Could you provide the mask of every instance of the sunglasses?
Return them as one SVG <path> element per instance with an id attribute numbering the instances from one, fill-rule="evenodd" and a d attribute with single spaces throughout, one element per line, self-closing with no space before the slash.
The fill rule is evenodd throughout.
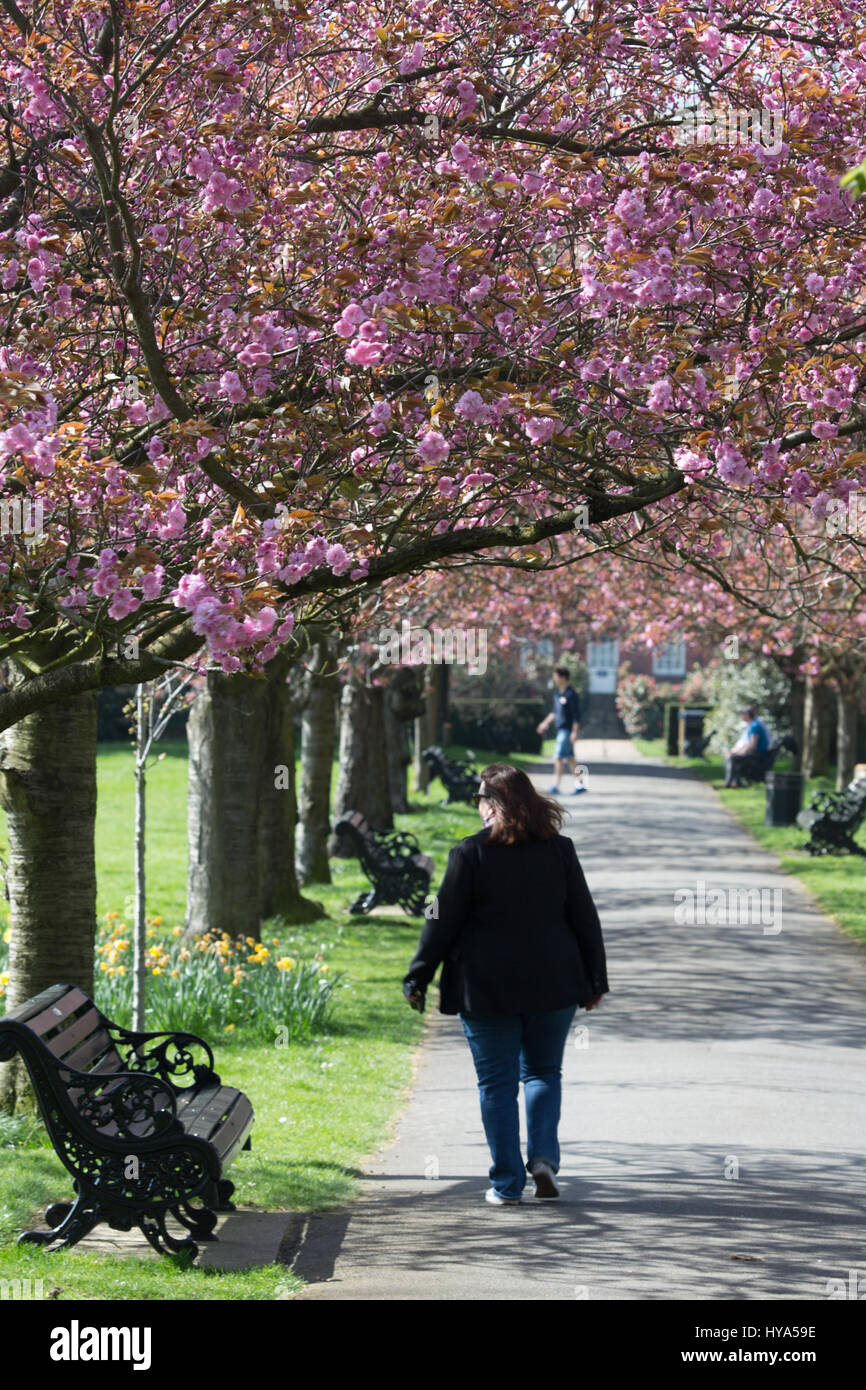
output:
<path id="1" fill-rule="evenodd" d="M 478 807 L 482 801 L 492 802 L 492 798 L 486 794 L 477 793 L 473 795 L 472 800 L 475 806 Z"/>

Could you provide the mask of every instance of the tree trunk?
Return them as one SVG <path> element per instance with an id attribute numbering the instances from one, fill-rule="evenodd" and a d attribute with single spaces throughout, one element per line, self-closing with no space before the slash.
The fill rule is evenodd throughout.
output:
<path id="1" fill-rule="evenodd" d="M 836 695 L 837 718 L 836 763 L 836 791 L 843 791 L 853 779 L 857 748 L 856 740 L 858 703 L 857 697 L 840 685 Z"/>
<path id="2" fill-rule="evenodd" d="M 387 684 L 384 705 L 385 733 L 390 799 L 393 812 L 403 814 L 408 811 L 407 788 L 407 770 L 412 756 L 409 749 L 407 723 L 423 712 L 426 707 L 417 668 L 407 666 L 398 668 Z"/>
<path id="3" fill-rule="evenodd" d="M 331 883 L 328 853 L 328 839 L 330 832 L 330 805 L 338 688 L 330 642 L 324 637 L 314 643 L 311 674 L 302 719 L 300 795 L 299 800 L 298 872 L 302 883 Z"/>
<path id="4" fill-rule="evenodd" d="M 263 736 L 269 693 L 267 680 L 242 674 L 229 675 L 209 671 L 204 688 L 193 703 L 187 725 L 189 748 L 188 817 L 189 858 L 186 921 L 186 934 L 195 935 L 214 930 L 258 939 L 260 923 L 258 824 L 264 750 Z"/>
<path id="5" fill-rule="evenodd" d="M 802 772 L 807 779 L 826 775 L 829 755 L 829 693 L 826 687 L 817 677 L 809 676 L 806 681 L 805 700 L 803 720 L 803 739 Z"/>
<path id="6" fill-rule="evenodd" d="M 97 797 L 96 778 L 97 701 L 93 692 L 49 705 L 29 715 L 0 735 L 0 800 L 8 817 L 9 861 L 4 878 L 12 916 L 6 1006 L 8 1012 L 55 983 L 77 985 L 92 997 L 94 946 L 96 926 L 96 878 L 94 840 Z M 4 1109 L 33 1108 L 32 1093 L 25 1069 L 17 1057 L 1 1069 L 0 1104 Z"/>
<path id="7" fill-rule="evenodd" d="M 322 906 L 301 897 L 295 866 L 295 834 L 297 822 L 295 763 L 295 739 L 291 693 L 286 680 L 290 663 L 285 653 L 280 653 L 268 666 L 261 735 L 261 785 L 258 803 L 259 885 L 259 909 L 262 920 L 277 914 L 293 922 L 314 920 L 324 914 Z"/>
<path id="8" fill-rule="evenodd" d="M 794 682 L 792 689 L 791 704 L 791 730 L 798 747 L 798 753 L 795 757 L 794 766 L 801 770 L 804 745 L 805 685 L 803 681 L 798 680 Z"/>
<path id="9" fill-rule="evenodd" d="M 132 1027 L 134 1031 L 145 1031 L 147 966 L 146 915 L 146 766 L 147 742 L 145 685 L 140 683 L 136 688 L 135 811 L 134 850 L 134 877 L 135 889 L 133 947 L 133 994 Z"/>
<path id="10" fill-rule="evenodd" d="M 334 810 L 334 820 L 351 811 L 360 811 L 373 828 L 392 829 L 393 820 L 389 793 L 384 721 L 384 687 L 364 685 L 349 678 L 342 691 L 338 782 Z M 341 842 L 344 837 L 333 835 L 329 846 L 331 853 L 338 857 L 348 854 L 348 848 Z"/>

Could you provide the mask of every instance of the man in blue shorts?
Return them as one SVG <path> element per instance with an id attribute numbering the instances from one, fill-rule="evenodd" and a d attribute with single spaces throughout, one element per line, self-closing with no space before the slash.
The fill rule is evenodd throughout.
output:
<path id="1" fill-rule="evenodd" d="M 553 722 L 556 729 L 555 764 L 555 783 L 548 789 L 551 794 L 559 795 L 559 783 L 562 778 L 566 759 L 573 775 L 577 778 L 576 743 L 579 731 L 580 711 L 579 697 L 570 684 L 570 673 L 566 667 L 555 668 L 554 679 L 553 710 L 537 728 L 537 732 L 543 735 Z M 587 790 L 583 783 L 577 783 L 572 794 L 577 795 Z"/>

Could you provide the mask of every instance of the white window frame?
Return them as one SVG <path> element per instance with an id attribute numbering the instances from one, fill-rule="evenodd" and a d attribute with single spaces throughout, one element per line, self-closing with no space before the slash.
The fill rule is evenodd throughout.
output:
<path id="1" fill-rule="evenodd" d="M 654 651 L 652 663 L 654 676 L 669 677 L 686 676 L 686 646 L 685 639 L 679 638 L 674 638 Z"/>

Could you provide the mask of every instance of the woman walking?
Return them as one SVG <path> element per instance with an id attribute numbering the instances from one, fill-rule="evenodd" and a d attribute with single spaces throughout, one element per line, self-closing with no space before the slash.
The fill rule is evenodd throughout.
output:
<path id="1" fill-rule="evenodd" d="M 459 1015 L 471 1050 L 478 1080 L 482 1119 L 492 1160 L 487 1201 L 497 1205 L 520 1202 L 528 1171 L 534 1178 L 537 1198 L 557 1198 L 562 1059 L 568 1031 L 578 1006 L 593 1009 L 608 990 L 605 956 L 599 919 L 571 841 L 559 833 L 564 813 L 558 805 L 537 793 L 526 773 L 501 763 L 486 767 L 476 799 L 484 827 L 451 850 L 446 873 L 402 987 L 411 1006 L 423 1011 L 426 991 L 441 961 L 440 1012 Z M 520 1080 L 524 1086 L 528 1153 L 525 1167 L 520 1146 L 518 1098 Z"/>

